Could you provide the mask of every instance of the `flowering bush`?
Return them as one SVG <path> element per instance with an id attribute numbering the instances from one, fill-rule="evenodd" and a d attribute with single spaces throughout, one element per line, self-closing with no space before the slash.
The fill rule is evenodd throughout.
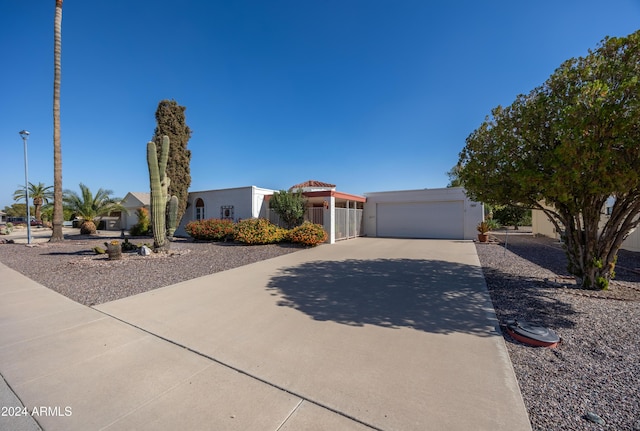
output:
<path id="1" fill-rule="evenodd" d="M 136 214 L 138 219 L 137 223 L 131 227 L 130 231 L 130 235 L 135 236 L 141 236 L 148 235 L 150 230 L 150 222 L 149 213 L 148 209 L 142 207 L 136 210 Z"/>
<path id="2" fill-rule="evenodd" d="M 192 237 L 197 240 L 220 241 L 225 240 L 233 235 L 234 231 L 234 225 L 232 221 L 225 219 L 208 219 L 204 220 L 194 221 L 188 223 L 185 228 L 188 234 Z"/>
<path id="3" fill-rule="evenodd" d="M 311 246 L 315 246 L 326 241 L 328 236 L 321 225 L 308 222 L 307 222 L 289 231 L 288 236 L 291 242 Z"/>
<path id="4" fill-rule="evenodd" d="M 287 230 L 286 230 L 275 225 L 265 219 L 246 219 L 236 223 L 234 231 L 234 238 L 236 241 L 251 245 L 260 244 L 269 244 L 283 241 L 287 236 Z"/>

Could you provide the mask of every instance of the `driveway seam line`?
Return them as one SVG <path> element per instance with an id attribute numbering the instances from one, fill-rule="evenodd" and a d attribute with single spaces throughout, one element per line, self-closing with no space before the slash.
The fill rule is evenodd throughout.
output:
<path id="1" fill-rule="evenodd" d="M 290 390 L 245 371 L 206 354 L 193 349 L 187 346 L 152 332 L 139 326 L 133 324 L 101 310 L 91 307 L 89 307 L 120 322 L 144 332 L 152 336 L 162 340 L 212 361 L 222 366 L 262 383 L 301 399 L 301 401 L 306 401 L 341 416 L 365 426 L 375 431 L 386 431 L 355 417 L 331 407 Z"/>

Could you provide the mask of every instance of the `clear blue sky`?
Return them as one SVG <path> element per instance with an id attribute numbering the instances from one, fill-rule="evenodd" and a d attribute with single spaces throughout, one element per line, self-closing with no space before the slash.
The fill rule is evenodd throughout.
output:
<path id="1" fill-rule="evenodd" d="M 445 172 L 455 165 L 466 138 L 495 106 L 510 104 L 519 93 L 525 93 L 543 82 L 565 59 L 584 55 L 607 35 L 624 36 L 638 29 L 640 19 L 639 0 L 487 1 L 432 2 L 425 0 L 315 0 L 223 1 L 113 0 L 109 2 L 66 0 L 63 7 L 61 112 L 64 188 L 77 190 L 81 181 L 94 190 L 105 187 L 121 198 L 129 191 L 149 191 L 145 150 L 155 126 L 154 112 L 160 99 L 173 99 L 187 107 L 186 118 L 192 134 L 191 191 L 254 185 L 281 190 L 308 179 L 335 183 L 340 191 L 357 194 L 373 191 L 444 187 L 447 183 Z M 13 203 L 12 192 L 24 183 L 23 145 L 18 131 L 29 129 L 29 181 L 53 184 L 52 102 L 54 2 L 0 0 L 0 59 L 2 66 L 0 85 L 0 208 Z"/>

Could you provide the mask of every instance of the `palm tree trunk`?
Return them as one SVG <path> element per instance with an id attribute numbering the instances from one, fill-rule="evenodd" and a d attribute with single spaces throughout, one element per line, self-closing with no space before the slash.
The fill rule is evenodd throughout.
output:
<path id="1" fill-rule="evenodd" d="M 54 190 L 53 231 L 50 241 L 55 242 L 65 240 L 62 232 L 63 216 L 62 165 L 61 142 L 60 119 L 60 97 L 61 75 L 61 32 L 62 10 L 63 0 L 56 0 L 56 5 L 54 27 L 54 86 L 53 107 L 54 137 L 53 135 L 54 147 Z"/>
<path id="2" fill-rule="evenodd" d="M 35 211 L 35 218 L 36 220 L 41 221 L 41 208 L 43 203 L 43 199 L 38 197 L 34 197 L 33 200 L 34 207 Z"/>

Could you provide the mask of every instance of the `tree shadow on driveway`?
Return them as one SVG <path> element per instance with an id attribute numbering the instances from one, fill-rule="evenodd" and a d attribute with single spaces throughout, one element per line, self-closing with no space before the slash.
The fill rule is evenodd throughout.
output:
<path id="1" fill-rule="evenodd" d="M 319 321 L 330 321 L 353 326 L 373 325 L 391 328 L 406 327 L 433 333 L 444 334 L 459 332 L 484 336 L 496 335 L 493 331 L 495 323 L 488 318 L 493 311 L 489 300 L 480 268 L 475 266 L 436 260 L 406 259 L 376 259 L 372 260 L 316 261 L 282 269 L 268 282 L 268 289 L 281 298 L 277 305 L 293 308 Z"/>

